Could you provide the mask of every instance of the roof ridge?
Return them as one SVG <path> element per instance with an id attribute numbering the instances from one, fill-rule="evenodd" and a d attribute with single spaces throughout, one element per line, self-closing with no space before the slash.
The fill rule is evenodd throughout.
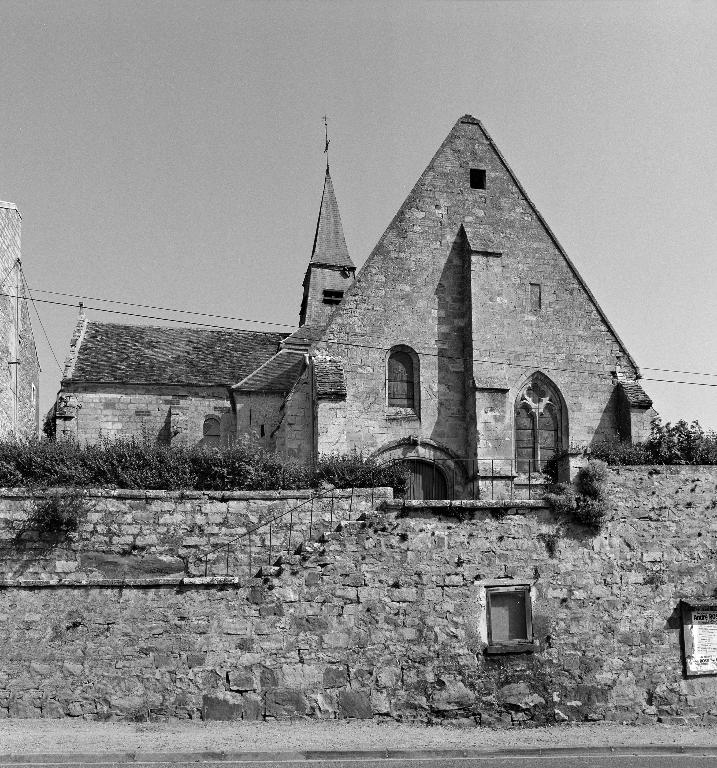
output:
<path id="1" fill-rule="evenodd" d="M 165 325 L 145 324 L 139 324 L 112 322 L 107 322 L 99 320 L 86 320 L 88 326 L 105 326 L 120 327 L 138 329 L 150 329 L 180 331 L 206 332 L 223 333 L 253 333 L 267 335 L 281 335 L 285 336 L 292 335 L 287 331 L 274 331 L 262 330 L 230 328 L 200 327 L 193 328 L 189 327 L 181 327 Z"/>

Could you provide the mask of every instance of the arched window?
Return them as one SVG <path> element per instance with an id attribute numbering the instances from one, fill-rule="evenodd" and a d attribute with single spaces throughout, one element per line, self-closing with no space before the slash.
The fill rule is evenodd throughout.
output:
<path id="1" fill-rule="evenodd" d="M 203 426 L 203 438 L 202 442 L 204 446 L 217 447 L 220 445 L 220 421 L 218 417 L 214 416 L 207 416 L 204 421 Z"/>
<path id="2" fill-rule="evenodd" d="M 387 403 L 388 407 L 411 409 L 418 412 L 419 374 L 418 367 L 418 359 L 415 353 L 410 347 L 400 346 L 391 349 L 387 362 Z"/>
<path id="3" fill-rule="evenodd" d="M 542 471 L 547 461 L 563 449 L 563 430 L 567 425 L 562 398 L 556 388 L 544 375 L 537 373 L 523 387 L 516 398 L 514 414 L 516 463 L 518 472 Z"/>

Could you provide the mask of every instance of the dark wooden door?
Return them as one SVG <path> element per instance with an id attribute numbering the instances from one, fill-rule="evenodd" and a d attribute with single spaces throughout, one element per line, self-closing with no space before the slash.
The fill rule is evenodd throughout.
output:
<path id="1" fill-rule="evenodd" d="M 436 463 L 415 459 L 411 459 L 401 462 L 407 467 L 409 475 L 405 498 L 420 500 L 444 500 L 448 498 L 446 476 Z"/>

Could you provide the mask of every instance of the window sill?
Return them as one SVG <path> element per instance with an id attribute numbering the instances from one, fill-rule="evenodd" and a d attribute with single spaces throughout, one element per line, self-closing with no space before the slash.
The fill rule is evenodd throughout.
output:
<path id="1" fill-rule="evenodd" d="M 488 645 L 485 651 L 486 655 L 498 655 L 524 653 L 533 653 L 539 650 L 539 645 L 535 642 L 522 642 L 506 644 L 498 644 Z"/>
<path id="2" fill-rule="evenodd" d="M 419 416 L 416 411 L 410 408 L 389 407 L 386 412 L 386 420 L 419 420 Z"/>

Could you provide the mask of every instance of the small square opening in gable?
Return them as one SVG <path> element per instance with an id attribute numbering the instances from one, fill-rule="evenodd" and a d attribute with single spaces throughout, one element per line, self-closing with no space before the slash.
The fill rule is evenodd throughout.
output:
<path id="1" fill-rule="evenodd" d="M 486 170 L 484 169 L 470 168 L 470 188 L 477 189 L 486 190 Z"/>

